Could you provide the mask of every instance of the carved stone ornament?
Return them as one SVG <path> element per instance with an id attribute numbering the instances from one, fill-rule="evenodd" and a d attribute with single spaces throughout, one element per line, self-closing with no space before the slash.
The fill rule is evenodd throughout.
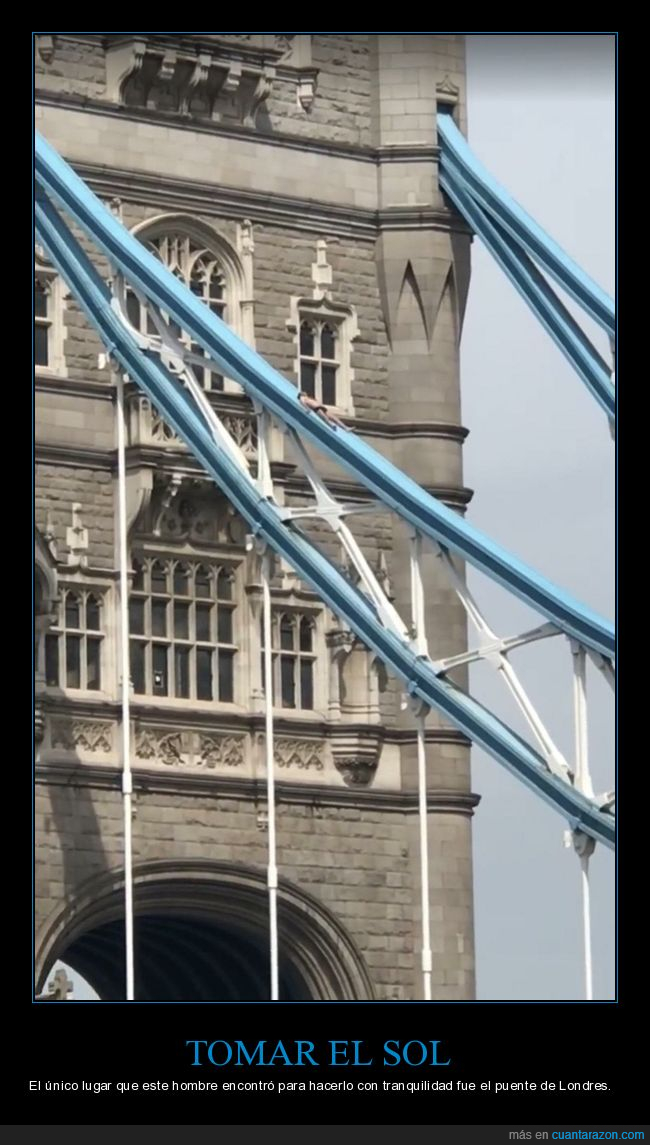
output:
<path id="1" fill-rule="evenodd" d="M 207 769 L 230 768 L 242 766 L 245 760 L 245 740 L 244 736 L 228 735 L 209 735 L 188 731 L 170 731 L 164 728 L 140 725 L 136 728 L 135 743 L 135 753 L 138 758 L 172 767 Z"/>
<path id="2" fill-rule="evenodd" d="M 296 82 L 297 105 L 307 112 L 313 103 L 317 74 L 311 59 L 311 34 L 167 34 L 136 36 L 110 36 L 106 49 L 107 98 L 113 102 L 222 123 L 256 128 L 259 114 L 271 93 L 277 69 L 281 67 L 283 79 L 292 79 Z"/>
<path id="3" fill-rule="evenodd" d="M 344 722 L 337 728 L 332 729 L 331 750 L 335 767 L 347 785 L 357 787 L 370 785 L 375 777 L 381 752 L 381 728 L 376 725 L 368 725 L 364 728 L 346 728 Z"/>
<path id="4" fill-rule="evenodd" d="M 174 474 L 163 483 L 159 483 L 152 500 L 152 530 L 155 535 L 174 542 L 190 543 L 197 546 L 225 544 L 243 545 L 246 533 L 246 525 L 229 502 L 214 490 L 210 483 Z"/>
<path id="5" fill-rule="evenodd" d="M 236 736 L 210 736 L 200 735 L 200 754 L 195 761 L 197 765 L 204 766 L 209 768 L 228 767 L 240 767 L 244 762 L 244 738 Z"/>
<path id="6" fill-rule="evenodd" d="M 34 707 L 34 741 L 37 746 L 44 740 L 45 724 L 45 717 L 42 705 L 39 701 L 36 701 Z"/>
<path id="7" fill-rule="evenodd" d="M 274 742 L 276 767 L 283 768 L 293 768 L 301 770 L 316 770 L 321 771 L 324 767 L 323 758 L 324 744 L 320 741 L 316 741 L 277 737 Z M 259 746 L 264 746 L 264 736 L 260 734 L 258 741 Z"/>
<path id="8" fill-rule="evenodd" d="M 377 767 L 378 759 L 351 757 L 339 757 L 335 755 L 334 760 L 336 767 L 348 786 L 368 786 L 374 777 Z"/>
<path id="9" fill-rule="evenodd" d="M 222 421 L 225 428 L 242 451 L 245 457 L 252 459 L 257 458 L 257 437 L 255 424 L 253 419 L 227 414 L 222 417 Z"/>
<path id="10" fill-rule="evenodd" d="M 101 753 L 106 754 L 112 751 L 112 730 L 111 725 L 104 723 L 79 720 L 71 720 L 57 719 L 52 721 L 51 742 L 53 748 L 59 747 L 69 751 L 81 750 L 87 753 Z"/>
<path id="11" fill-rule="evenodd" d="M 436 84 L 436 95 L 441 101 L 450 104 L 456 104 L 459 98 L 460 90 L 458 86 L 450 80 L 449 76 L 445 75 L 444 79 Z"/>
<path id="12" fill-rule="evenodd" d="M 47 65 L 52 64 L 56 49 L 56 36 L 51 34 L 41 34 L 36 37 L 36 47 L 38 55 L 43 63 Z"/>
<path id="13" fill-rule="evenodd" d="M 158 760 L 168 766 L 182 766 L 186 763 L 184 757 L 185 749 L 185 740 L 182 733 L 174 732 L 169 733 L 163 729 L 158 729 L 146 727 L 138 727 L 136 731 L 135 752 L 138 757 L 147 760 Z"/>

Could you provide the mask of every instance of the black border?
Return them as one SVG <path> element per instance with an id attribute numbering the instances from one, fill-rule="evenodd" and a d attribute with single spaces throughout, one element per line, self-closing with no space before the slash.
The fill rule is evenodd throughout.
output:
<path id="1" fill-rule="evenodd" d="M 123 1005 L 81 1005 L 64 1009 L 32 1003 L 31 841 L 21 809 L 32 796 L 30 769 L 21 760 L 18 777 L 11 766 L 5 774 L 5 821 L 18 817 L 21 827 L 5 854 L 6 881 L 5 952 L 12 951 L 5 968 L 5 1068 L 3 1101 L 7 1123 L 17 1126 L 96 1122 L 104 1126 L 164 1124 L 162 1128 L 218 1120 L 228 1126 L 261 1125 L 310 1121 L 327 1126 L 411 1123 L 422 1128 L 450 1125 L 511 1124 L 514 1128 L 555 1123 L 562 1128 L 601 1125 L 616 1129 L 641 1123 L 645 1101 L 641 1016 L 641 968 L 644 907 L 640 873 L 642 824 L 626 812 L 646 765 L 643 750 L 630 748 L 625 712 L 630 703 L 631 673 L 627 676 L 619 677 L 618 738 L 622 793 L 617 808 L 621 832 L 618 863 L 619 969 L 618 1003 L 376 1003 L 246 1004 L 224 1007 L 171 1004 L 125 1009 Z M 388 1094 L 333 1093 L 177 1094 L 86 1095 L 78 1093 L 30 1095 L 28 1083 L 33 1079 L 224 1081 L 353 1081 L 361 1080 L 450 1081 L 525 1079 L 605 1082 L 607 1091 L 496 1094 L 491 1092 Z M 361 1040 L 375 1061 L 374 1067 L 319 1069 L 193 1068 L 185 1041 L 196 1038 L 274 1042 L 307 1039 L 316 1043 L 319 1059 L 326 1060 L 329 1039 Z M 441 1058 L 452 1057 L 452 1066 L 428 1070 L 380 1069 L 384 1039 L 441 1041 Z M 629 135 L 627 87 L 632 70 L 629 33 L 618 33 L 618 197 L 626 194 L 625 161 Z M 626 376 L 625 306 L 626 212 L 618 209 L 619 308 L 617 378 Z M 625 450 L 625 400 L 618 449 L 618 522 L 633 510 L 627 478 L 632 450 Z M 631 585 L 618 601 L 619 641 L 628 633 Z M 625 530 L 619 530 L 618 577 L 625 568 Z"/>

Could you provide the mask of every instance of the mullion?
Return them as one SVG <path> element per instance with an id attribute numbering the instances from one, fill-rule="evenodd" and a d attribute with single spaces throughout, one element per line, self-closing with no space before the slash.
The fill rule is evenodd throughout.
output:
<path id="1" fill-rule="evenodd" d="M 168 694 L 171 698 L 176 696 L 176 663 L 173 620 L 173 595 L 167 603 L 167 624 L 169 639 L 169 643 L 167 655 L 168 659 Z"/>
<path id="2" fill-rule="evenodd" d="M 316 384 L 317 392 L 315 396 L 319 402 L 323 403 L 322 374 L 322 362 L 321 339 L 323 323 L 319 321 L 315 323 L 315 348 L 317 352 L 316 377 Z"/>
<path id="3" fill-rule="evenodd" d="M 175 567 L 170 569 L 171 581 L 171 590 L 168 621 L 169 627 L 171 667 L 170 694 L 175 698 L 192 699 L 191 652 L 186 655 L 189 646 L 191 598 L 176 593 L 174 585 Z M 187 619 L 187 637 L 181 636 L 177 637 L 176 628 L 176 611 L 177 605 L 185 607 Z M 177 681 L 177 656 L 182 656 L 181 663 L 185 664 L 186 673 L 187 695 L 182 695 L 182 689 L 179 685 L 184 681 Z"/>

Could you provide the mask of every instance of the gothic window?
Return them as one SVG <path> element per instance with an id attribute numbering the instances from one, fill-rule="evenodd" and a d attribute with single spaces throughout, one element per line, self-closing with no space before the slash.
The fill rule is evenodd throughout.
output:
<path id="1" fill-rule="evenodd" d="M 61 283 L 54 270 L 43 265 L 37 261 L 34 274 L 34 362 L 36 370 L 64 372 Z"/>
<path id="2" fill-rule="evenodd" d="M 50 348 L 52 319 L 52 302 L 50 281 L 45 277 L 36 275 L 34 289 L 34 324 L 35 362 L 37 366 L 49 367 L 51 358 L 51 352 Z"/>
<path id="3" fill-rule="evenodd" d="M 290 709 L 314 710 L 314 666 L 316 660 L 313 617 L 299 613 L 274 611 L 272 619 L 273 706 Z M 264 687 L 264 640 L 262 619 L 262 679 Z"/>
<path id="4" fill-rule="evenodd" d="M 291 298 L 291 316 L 287 323 L 288 329 L 293 333 L 296 350 L 295 371 L 299 386 L 302 391 L 322 404 L 350 415 L 354 413 L 352 391 L 354 372 L 352 368 L 352 350 L 354 341 L 358 336 L 356 313 L 352 308 L 328 299 L 295 298 Z"/>
<path id="5" fill-rule="evenodd" d="M 57 623 L 46 635 L 46 685 L 73 690 L 101 691 L 103 630 L 102 599 L 96 592 L 73 588 L 63 591 Z"/>
<path id="6" fill-rule="evenodd" d="M 190 216 L 175 214 L 165 216 L 148 222 L 136 230 L 137 236 L 163 263 L 177 277 L 242 339 L 252 347 L 255 343 L 254 326 L 253 245 L 251 224 L 247 219 L 237 225 L 236 249 L 215 230 Z M 211 368 L 193 365 L 199 383 L 207 390 L 241 392 L 241 387 L 221 374 L 217 368 Z M 127 294 L 127 306 L 131 323 L 144 333 L 156 335 L 156 328 L 133 292 L 129 290 Z M 198 358 L 205 358 L 203 350 L 163 315 L 171 330 Z"/>
<path id="7" fill-rule="evenodd" d="M 227 703 L 233 702 L 236 647 L 234 628 L 234 571 L 232 567 L 198 560 L 147 558 L 135 560 L 130 602 L 130 653 L 132 682 L 135 694 Z"/>
<path id="8" fill-rule="evenodd" d="M 189 234 L 169 233 L 148 240 L 147 246 L 177 277 L 219 317 L 225 321 L 229 320 L 226 293 L 226 276 L 221 262 L 215 254 L 196 242 Z M 127 310 L 130 322 L 144 333 L 156 334 L 155 325 L 132 291 L 127 290 Z M 224 380 L 220 373 L 199 366 L 194 368 L 199 382 L 205 389 L 224 390 Z M 194 353 L 201 357 L 205 356 L 202 348 L 182 332 L 176 324 L 163 316 L 172 333 L 177 337 Z"/>
<path id="9" fill-rule="evenodd" d="M 337 406 L 337 377 L 339 369 L 339 342 L 336 326 L 330 321 L 306 318 L 301 321 L 300 330 L 300 383 L 302 391 L 327 406 Z"/>

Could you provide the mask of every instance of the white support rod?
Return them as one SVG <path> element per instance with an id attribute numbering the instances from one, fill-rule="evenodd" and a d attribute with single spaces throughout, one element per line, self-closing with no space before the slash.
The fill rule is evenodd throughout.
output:
<path id="1" fill-rule="evenodd" d="M 503 655 L 497 668 L 519 708 L 534 734 L 546 757 L 546 762 L 551 772 L 562 777 L 567 777 L 569 770 L 568 765 L 564 757 L 555 744 L 512 667 Z"/>
<path id="2" fill-rule="evenodd" d="M 448 576 L 460 599 L 470 619 L 479 633 L 493 642 L 499 639 L 487 623 L 471 593 L 468 586 L 456 569 L 450 555 L 446 549 L 439 545 L 437 549 L 437 554 L 445 568 Z"/>
<path id="3" fill-rule="evenodd" d="M 267 498 L 273 497 L 274 491 L 274 486 L 271 468 L 270 443 L 272 424 L 270 416 L 264 408 L 257 406 L 256 410 L 257 428 L 257 477 L 256 482 L 261 495 Z"/>
<path id="4" fill-rule="evenodd" d="M 384 626 L 395 631 L 399 638 L 403 638 L 407 635 L 406 628 L 397 611 L 389 601 L 355 538 L 347 525 L 342 519 L 339 504 L 327 488 L 314 467 L 302 442 L 294 430 L 289 430 L 288 436 L 296 452 L 315 499 L 314 515 L 320 515 L 332 528 L 336 532 L 344 550 L 360 577 L 362 583 L 376 607 Z M 287 510 L 287 516 L 291 517 L 291 510 Z"/>
<path id="5" fill-rule="evenodd" d="M 435 668 L 438 673 L 447 672 L 457 667 L 476 662 L 498 654 L 505 654 L 518 648 L 540 640 L 562 635 L 562 631 L 548 624 L 513 637 L 508 637 L 489 643 L 484 643 L 479 647 L 457 655 L 444 658 L 435 662 Z"/>
<path id="6" fill-rule="evenodd" d="M 589 854 L 580 855 L 583 913 L 584 959 L 585 981 L 585 998 L 589 1001 L 593 1000 L 592 954 L 591 931 L 590 891 L 589 876 Z"/>
<path id="7" fill-rule="evenodd" d="M 288 428 L 285 432 L 289 439 L 298 457 L 301 466 L 311 488 L 318 505 L 333 507 L 337 506 L 336 499 L 328 490 L 312 462 L 296 430 Z"/>
<path id="8" fill-rule="evenodd" d="M 362 584 L 374 603 L 384 627 L 394 632 L 399 638 L 404 639 L 408 635 L 406 626 L 396 610 L 389 600 L 383 588 L 379 583 L 375 574 L 371 568 L 358 543 L 346 524 L 340 520 L 330 520 L 330 524 L 337 535 L 343 549 L 359 576 Z"/>
<path id="9" fill-rule="evenodd" d="M 546 762 L 550 772 L 564 778 L 569 770 L 566 760 L 554 742 L 520 682 L 514 669 L 503 653 L 498 650 L 494 652 L 483 652 L 486 662 L 491 663 L 500 674 L 545 754 Z M 444 548 L 438 545 L 438 554 L 445 568 L 454 588 L 470 619 L 484 640 L 488 640 L 495 645 L 499 645 L 499 639 L 487 623 L 469 589 L 456 570 L 449 554 Z M 549 627 L 545 625 L 535 631 L 541 634 Z"/>
<path id="10" fill-rule="evenodd" d="M 575 761 L 574 786 L 589 798 L 595 797 L 589 768 L 588 747 L 587 692 L 586 670 L 587 658 L 585 649 L 575 642 L 571 642 L 573 665 L 574 716 L 575 728 Z M 578 832 L 574 834 L 574 845 L 580 861 L 583 923 L 585 998 L 589 1001 L 593 1000 L 592 954 L 589 867 L 589 860 L 594 848 L 594 841 Z"/>
<path id="11" fill-rule="evenodd" d="M 589 768 L 588 749 L 588 729 L 587 706 L 586 673 L 586 654 L 584 648 L 572 642 L 571 647 L 573 658 L 574 701 L 575 751 L 575 776 L 574 783 L 577 789 L 589 798 L 593 798 L 594 792 Z"/>
<path id="12" fill-rule="evenodd" d="M 420 714 L 417 718 L 418 791 L 419 807 L 421 906 L 422 926 L 422 937 L 421 960 L 423 976 L 423 995 L 425 1001 L 431 1001 L 431 989 L 432 955 L 430 941 L 429 868 L 428 824 L 425 733 L 425 716 Z"/>
<path id="13" fill-rule="evenodd" d="M 424 617 L 424 592 L 421 573 L 422 543 L 421 534 L 415 532 L 411 538 L 410 562 L 411 584 L 412 614 L 415 643 L 419 654 L 428 654 Z"/>
<path id="14" fill-rule="evenodd" d="M 224 425 L 208 400 L 205 390 L 199 383 L 191 366 L 196 366 L 205 369 L 208 362 L 205 357 L 191 352 L 170 330 L 157 308 L 135 293 L 159 332 L 159 336 L 144 335 L 130 323 L 126 309 L 126 282 L 122 276 L 116 275 L 114 283 L 113 307 L 123 323 L 142 348 L 158 353 L 162 364 L 178 377 L 188 390 L 199 407 L 211 429 L 215 442 L 226 451 L 232 460 L 247 474 L 250 470 L 249 462 Z"/>
<path id="15" fill-rule="evenodd" d="M 134 943 L 133 888 L 132 813 L 132 793 L 130 707 L 130 671 L 128 597 L 129 592 L 128 575 L 126 491 L 124 379 L 120 370 L 117 374 L 117 434 L 118 456 L 118 520 L 119 542 L 120 604 L 121 658 L 121 704 L 123 821 L 124 825 L 124 893 L 125 923 L 126 1001 L 134 1001 Z"/>
<path id="16" fill-rule="evenodd" d="M 423 996 L 425 1001 L 431 1001 L 432 956 L 430 939 L 429 866 L 428 821 L 425 729 L 426 708 L 419 706 L 416 710 L 417 742 L 420 875 L 422 935 L 421 948 L 421 963 L 423 978 Z M 413 639 L 419 653 L 426 653 L 427 647 L 424 608 L 424 594 L 421 571 L 422 542 L 420 534 L 416 531 L 411 535 L 410 544 L 411 599 Z"/>
<path id="17" fill-rule="evenodd" d="M 318 505 L 299 507 L 291 507 L 283 506 L 283 516 L 287 519 L 320 518 L 324 519 L 331 518 L 342 518 L 348 516 L 369 513 L 375 514 L 382 509 L 378 502 L 374 501 L 363 505 L 340 502 L 330 505 Z"/>
<path id="18" fill-rule="evenodd" d="M 267 881 L 269 896 L 270 979 L 271 1001 L 279 1001 L 277 902 L 278 875 L 277 870 L 276 841 L 276 821 L 274 755 L 273 686 L 272 657 L 272 638 L 270 580 L 270 557 L 268 550 L 264 553 L 262 560 L 264 655 L 265 731 L 267 792 L 268 838 L 268 856 Z"/>

